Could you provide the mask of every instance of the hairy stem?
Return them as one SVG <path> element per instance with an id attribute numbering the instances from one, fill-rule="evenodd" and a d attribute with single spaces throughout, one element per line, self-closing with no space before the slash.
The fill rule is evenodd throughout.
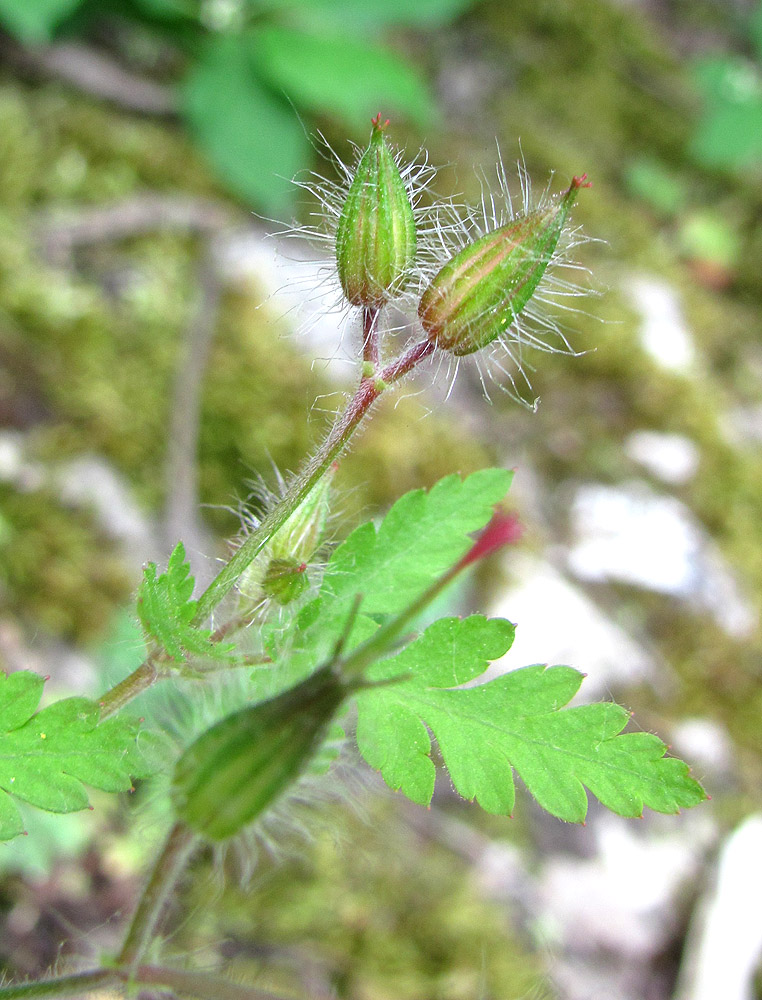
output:
<path id="1" fill-rule="evenodd" d="M 188 971 L 149 965 L 142 965 L 135 970 L 131 981 L 138 985 L 154 985 L 168 987 L 179 994 L 201 1000 L 284 1000 L 279 996 L 253 987 L 233 983 L 215 975 L 196 971 Z"/>
<path id="2" fill-rule="evenodd" d="M 343 451 L 354 433 L 383 391 L 414 370 L 417 365 L 436 349 L 432 342 L 425 340 L 414 345 L 379 372 L 376 378 L 363 378 L 354 395 L 315 454 L 295 477 L 283 498 L 269 512 L 255 531 L 251 533 L 199 598 L 194 624 L 203 624 L 235 584 L 238 578 L 295 510 Z M 101 697 L 101 718 L 106 718 L 153 684 L 159 677 L 153 654 L 129 676 Z M 223 623 L 213 635 L 220 638 L 228 632 Z"/>
<path id="3" fill-rule="evenodd" d="M 155 864 L 153 870 L 139 902 L 122 948 L 116 960 L 116 965 L 125 966 L 131 973 L 136 968 L 151 941 L 171 892 L 189 860 L 197 842 L 197 836 L 183 824 L 175 823 Z"/>
<path id="4" fill-rule="evenodd" d="M 114 969 L 97 969 L 90 971 L 40 982 L 0 987 L 0 1000 L 31 1000 L 35 998 L 79 997 L 83 995 L 118 983 L 120 978 Z"/>
<path id="5" fill-rule="evenodd" d="M 98 701 L 100 709 L 100 719 L 102 720 L 116 713 L 127 703 L 136 697 L 153 684 L 159 675 L 156 663 L 159 654 L 157 652 L 151 654 L 135 671 L 104 694 Z"/>
<path id="6" fill-rule="evenodd" d="M 362 310 L 362 323 L 363 343 L 362 348 L 364 361 L 369 363 L 373 366 L 373 370 L 377 369 L 380 357 L 378 327 L 378 319 L 380 311 L 378 307 L 364 306 Z"/>
<path id="7" fill-rule="evenodd" d="M 347 406 L 316 453 L 296 476 L 281 501 L 272 508 L 256 530 L 252 532 L 200 597 L 194 623 L 203 624 L 215 608 L 231 589 L 241 574 L 305 498 L 323 475 L 344 450 L 355 431 L 384 389 L 412 371 L 419 362 L 434 350 L 434 345 L 427 340 L 413 346 L 403 355 L 381 371 L 376 379 L 364 378 Z"/>

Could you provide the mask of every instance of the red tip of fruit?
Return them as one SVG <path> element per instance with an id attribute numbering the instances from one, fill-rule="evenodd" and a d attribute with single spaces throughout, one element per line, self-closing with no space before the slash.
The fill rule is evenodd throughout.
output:
<path id="1" fill-rule="evenodd" d="M 573 177 L 570 189 L 588 188 L 592 187 L 592 182 L 587 180 L 587 174 L 585 173 L 581 175 Z"/>
<path id="2" fill-rule="evenodd" d="M 382 124 L 382 116 L 380 111 L 376 117 L 371 119 L 371 123 L 374 128 L 382 132 L 390 123 L 390 119 L 386 119 Z"/>
<path id="3" fill-rule="evenodd" d="M 490 521 L 472 547 L 461 560 L 460 567 L 462 568 L 491 554 L 506 545 L 515 543 L 520 539 L 523 533 L 523 529 L 516 515 L 498 507 Z"/>

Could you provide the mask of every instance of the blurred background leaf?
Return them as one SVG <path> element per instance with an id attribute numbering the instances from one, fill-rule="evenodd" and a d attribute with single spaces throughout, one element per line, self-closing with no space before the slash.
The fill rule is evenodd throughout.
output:
<path id="1" fill-rule="evenodd" d="M 291 178 L 309 160 L 309 144 L 293 108 L 266 87 L 255 74 L 251 58 L 251 36 L 242 34 L 213 36 L 207 39 L 197 64 L 192 68 L 183 85 L 183 110 L 191 132 L 221 177 L 233 191 L 245 200 L 274 212 L 283 212 L 291 201 Z"/>
<path id="2" fill-rule="evenodd" d="M 50 41 L 59 23 L 81 5 L 81 0 L 0 0 L 0 20 L 6 28 L 23 42 L 30 44 L 44 43 Z"/>
<path id="3" fill-rule="evenodd" d="M 434 102 L 424 78 L 407 62 L 389 51 L 361 40 L 316 36 L 285 28 L 268 27 L 252 32 L 252 55 L 257 69 L 274 89 L 279 88 L 300 107 L 336 114 L 353 126 L 360 128 L 382 107 L 384 116 L 402 113 L 423 126 L 435 115 Z"/>
<path id="4" fill-rule="evenodd" d="M 303 0 L 130 0 L 124 3 L 90 0 L 0 0 L 0 24 L 23 45 L 55 42 L 57 34 L 93 47 L 93 52 L 111 49 L 120 62 L 144 61 L 143 70 L 159 67 L 165 79 L 180 85 L 180 112 L 190 133 L 226 188 L 250 205 L 271 214 L 288 214 L 293 196 L 291 177 L 310 163 L 309 131 L 313 115 L 328 115 L 350 129 L 360 130 L 379 111 L 421 126 L 436 120 L 436 106 L 428 80 L 413 62 L 384 43 L 383 32 L 394 27 L 430 27 L 449 22 L 471 6 L 474 0 L 429 0 L 413 5 L 394 0 L 378 3 L 361 0 Z M 170 86 L 163 101 L 171 109 L 174 95 Z"/>
<path id="5" fill-rule="evenodd" d="M 449 23 L 472 6 L 475 0 L 418 0 L 414 3 L 407 0 L 299 0 L 290 5 L 299 18 L 307 22 L 318 22 L 335 27 L 346 32 L 392 25 L 427 26 L 433 27 Z M 286 1 L 283 6 L 288 6 Z"/>
<path id="6" fill-rule="evenodd" d="M 754 65 L 738 58 L 722 57 L 703 60 L 696 66 L 696 78 L 705 100 L 705 112 L 697 127 L 691 146 L 692 153 L 700 163 L 707 166 L 739 168 L 757 163 L 762 159 L 762 76 Z"/>

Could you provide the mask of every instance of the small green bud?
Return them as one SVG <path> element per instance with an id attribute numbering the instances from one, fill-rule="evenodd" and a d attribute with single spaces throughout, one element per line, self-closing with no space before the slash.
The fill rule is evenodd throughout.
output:
<path id="1" fill-rule="evenodd" d="M 413 211 L 405 185 L 394 157 L 385 140 L 383 130 L 389 122 L 382 124 L 380 115 L 372 121 L 373 129 L 369 145 L 360 160 L 341 213 L 336 234 L 336 255 L 339 278 L 346 298 L 355 306 L 378 307 L 401 292 L 407 283 L 416 255 L 416 235 Z"/>
<path id="2" fill-rule="evenodd" d="M 294 599 L 306 589 L 308 582 L 307 575 L 302 569 L 289 571 L 298 574 L 291 584 L 292 596 L 283 601 L 273 592 L 268 591 L 268 585 L 274 585 L 274 590 L 278 590 L 277 578 L 284 575 L 287 564 L 293 567 L 301 567 L 309 561 L 322 542 L 329 513 L 331 484 L 337 467 L 336 462 L 326 472 L 301 503 L 273 536 L 265 547 L 241 575 L 238 581 L 238 590 L 249 601 L 258 601 L 267 595 L 284 604 Z M 284 596 L 290 587 L 284 587 L 281 592 Z M 274 564 L 271 574 L 270 565 Z"/>
<path id="3" fill-rule="evenodd" d="M 348 689 L 329 667 L 324 667 L 299 685 L 269 700 L 227 716 L 200 736 L 183 754 L 175 767 L 171 793 L 176 816 L 196 832 L 212 841 L 226 840 L 263 813 L 299 777 L 318 749 Z"/>
<path id="4" fill-rule="evenodd" d="M 529 212 L 490 232 L 460 250 L 441 268 L 422 295 L 418 309 L 419 318 L 429 338 L 440 348 L 461 357 L 482 349 L 506 331 L 526 307 L 552 259 L 579 188 L 585 186 L 586 175 L 575 177 L 563 197 L 552 205 Z"/>
<path id="5" fill-rule="evenodd" d="M 266 597 L 271 598 L 281 605 L 287 605 L 303 594 L 309 583 L 306 573 L 307 565 L 291 557 L 271 559 L 262 582 L 262 589 Z"/>

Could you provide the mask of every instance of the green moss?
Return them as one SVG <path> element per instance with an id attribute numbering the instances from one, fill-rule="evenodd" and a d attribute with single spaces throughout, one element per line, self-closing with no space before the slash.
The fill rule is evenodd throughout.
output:
<path id="1" fill-rule="evenodd" d="M 4 523 L 0 549 L 0 577 L 5 607 L 21 618 L 33 632 L 87 641 L 99 635 L 111 619 L 114 607 L 124 603 L 130 594 L 131 584 L 115 545 L 97 530 L 86 513 L 63 508 L 52 493 L 45 490 L 20 494 L 3 485 L 0 489 L 0 511 Z"/>
<path id="2" fill-rule="evenodd" d="M 353 810 L 332 806 L 311 844 L 295 843 L 296 859 L 280 858 L 274 866 L 262 857 L 253 885 L 244 890 L 226 889 L 211 913 L 208 906 L 208 885 L 199 884 L 186 904 L 193 917 L 181 932 L 179 948 L 194 948 L 198 942 L 221 936 L 238 944 L 227 971 L 232 977 L 280 992 L 301 993 L 297 970 L 316 969 L 326 985 L 321 991 L 352 1000 L 469 1000 L 482 996 L 513 998 L 543 995 L 539 962 L 519 942 L 505 911 L 481 896 L 465 864 L 436 843 L 413 831 L 386 797 L 376 801 L 365 799 L 360 820 Z M 289 841 L 278 835 L 281 846 Z"/>

